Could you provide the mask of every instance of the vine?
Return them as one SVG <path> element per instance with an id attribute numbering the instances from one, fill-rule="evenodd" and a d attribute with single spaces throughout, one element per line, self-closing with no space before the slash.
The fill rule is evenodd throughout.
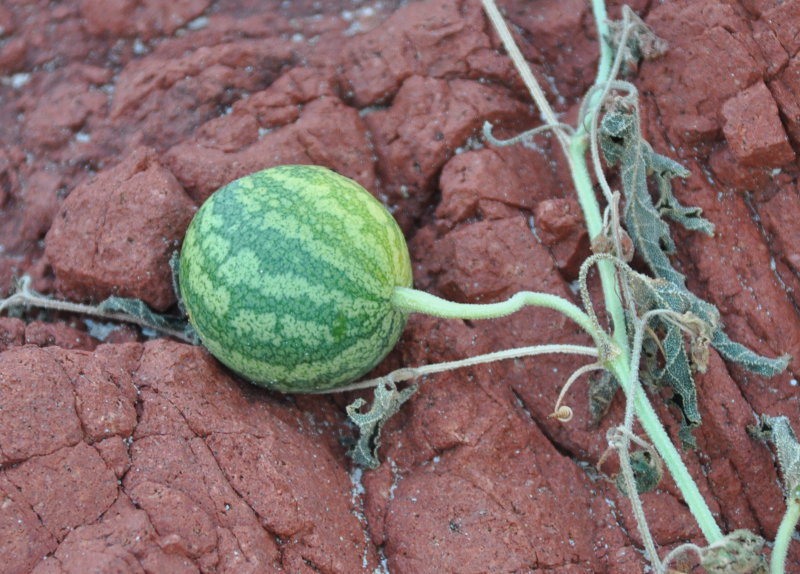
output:
<path id="1" fill-rule="evenodd" d="M 655 152 L 641 135 L 637 87 L 618 78 L 621 69 L 630 69 L 641 58 L 658 57 L 667 47 L 626 7 L 621 22 L 609 24 L 603 0 L 591 1 L 600 43 L 597 78 L 583 101 L 576 126 L 561 124 L 520 52 L 507 25 L 493 0 L 483 0 L 484 8 L 544 120 L 544 125 L 505 141 L 494 138 L 490 124 L 483 127 L 484 139 L 496 146 L 514 145 L 546 130 L 554 136 L 566 158 L 594 252 L 580 267 L 579 292 L 583 310 L 569 300 L 546 293 L 521 292 L 502 302 L 483 304 L 459 304 L 407 287 L 395 287 L 391 300 L 392 309 L 406 313 L 419 312 L 445 318 L 487 319 L 511 314 L 526 306 L 554 309 L 572 320 L 593 338 L 594 347 L 564 344 L 507 349 L 451 362 L 398 369 L 387 375 L 322 391 L 338 392 L 375 387 L 374 401 L 365 412 L 366 403 L 360 398 L 347 407 L 347 414 L 362 433 L 349 454 L 360 466 L 377 467 L 382 425 L 416 392 L 417 384 L 399 390 L 397 384 L 436 373 L 488 362 L 553 353 L 570 353 L 592 359 L 579 367 L 565 381 L 550 416 L 565 423 L 572 419 L 573 411 L 565 402 L 573 382 L 590 371 L 604 372 L 603 387 L 591 409 L 600 413 L 612 390 L 620 388 L 625 396 L 624 421 L 608 430 L 608 450 L 600 458 L 599 467 L 612 452 L 619 458 L 621 471 L 615 483 L 630 502 L 647 556 L 657 572 L 667 572 L 670 563 L 681 555 L 694 554 L 710 572 L 747 572 L 764 570 L 763 538 L 743 530 L 724 535 L 654 410 L 642 383 L 669 387 L 679 399 L 682 420 L 679 435 L 683 447 L 694 447 L 693 429 L 701 424 L 693 373 L 705 371 L 710 346 L 726 359 L 762 376 L 772 376 L 786 369 L 790 357 L 766 358 L 731 340 L 724 331 L 717 308 L 687 290 L 684 276 L 673 267 L 668 256 L 676 249 L 665 217 L 693 231 L 713 235 L 714 228 L 698 208 L 682 206 L 672 193 L 672 180 L 690 175 L 682 165 Z M 96 306 L 59 301 L 34 292 L 27 277 L 18 282 L 15 293 L 0 302 L 0 311 L 16 307 L 35 306 L 138 324 L 196 344 L 196 333 L 184 318 L 159 316 L 138 300 L 113 297 Z M 639 494 L 655 488 L 665 470 L 672 476 L 708 545 L 683 544 L 660 559 Z M 773 574 L 784 572 L 788 545 L 800 515 L 800 447 L 786 419 L 765 417 L 751 433 L 776 445 L 787 495 L 787 511 L 775 542 L 771 567 Z M 600 280 L 606 321 L 601 321 L 588 289 L 588 275 L 595 267 Z M 622 191 L 611 189 L 605 170 L 618 169 Z M 635 252 L 652 275 L 641 274 L 629 265 Z M 606 205 L 601 210 L 592 181 L 595 177 Z M 653 181 L 658 199 L 654 202 L 647 182 Z M 645 436 L 634 434 L 634 423 L 639 422 Z"/>
<path id="2" fill-rule="evenodd" d="M 745 531 L 722 532 L 642 388 L 642 378 L 670 388 L 679 396 L 683 420 L 679 437 L 685 447 L 694 447 L 693 429 L 701 423 L 693 374 L 706 370 L 709 344 L 725 358 L 767 378 L 786 369 L 790 357 L 766 358 L 727 338 L 715 307 L 687 290 L 683 275 L 674 269 L 668 257 L 675 249 L 664 216 L 694 231 L 713 235 L 714 225 L 702 217 L 701 209 L 681 205 L 672 193 L 672 179 L 688 177 L 689 172 L 675 161 L 656 153 L 640 134 L 638 92 L 633 84 L 616 79 L 622 65 L 660 55 L 667 47 L 625 6 L 622 22 L 609 24 L 602 0 L 591 2 L 601 44 L 597 79 L 584 100 L 576 129 L 559 122 L 520 52 L 502 16 L 492 0 L 483 0 L 484 8 L 545 121 L 544 125 L 504 141 L 494 138 L 488 125 L 484 129 L 485 140 L 494 145 L 512 145 L 545 131 L 553 133 L 567 160 L 595 254 L 586 261 L 580 271 L 580 292 L 585 314 L 566 305 L 519 293 L 504 303 L 484 305 L 457 305 L 426 294 L 399 293 L 398 301 L 404 308 L 443 317 L 484 318 L 502 315 L 525 304 L 556 308 L 580 324 L 595 339 L 597 361 L 578 368 L 565 382 L 551 417 L 567 422 L 573 417 L 570 407 L 561 404 L 571 384 L 584 373 L 603 368 L 626 394 L 624 423 L 609 430 L 609 451 L 618 455 L 622 472 L 616 484 L 629 500 L 649 559 L 657 572 L 666 572 L 673 558 L 692 550 L 710 572 L 750 572 L 764 569 L 763 538 Z M 665 467 L 672 476 L 707 541 L 708 546 L 683 545 L 660 561 L 639 494 L 655 487 Z M 773 555 L 772 573 L 783 572 L 789 538 L 800 515 L 800 486 L 787 486 L 788 511 L 779 531 Z M 347 388 L 377 385 L 392 389 L 397 381 L 444 369 L 460 368 L 474 363 L 468 359 L 413 369 L 406 368 Z M 587 287 L 588 270 L 595 265 L 599 271 L 606 313 L 610 316 L 611 332 L 602 329 Z M 602 160 L 608 168 L 619 167 L 623 193 L 610 189 Z M 654 276 L 639 274 L 628 265 L 636 251 Z M 596 199 L 586 154 L 607 204 L 603 213 Z M 380 429 L 380 402 L 376 400 L 370 413 L 373 428 Z M 659 200 L 654 204 L 648 188 L 648 177 L 655 181 Z M 507 350 L 508 357 L 534 354 L 531 349 Z M 647 441 L 632 432 L 637 419 L 646 433 Z M 505 357 L 502 352 L 474 359 L 498 360 Z M 378 460 L 368 457 L 359 461 L 372 467 Z M 356 425 L 359 403 L 349 412 Z M 655 352 L 662 353 L 664 366 L 659 368 Z M 376 447 L 368 432 L 364 440 Z M 541 345 L 537 352 L 555 351 Z M 642 449 L 631 453 L 631 442 Z"/>

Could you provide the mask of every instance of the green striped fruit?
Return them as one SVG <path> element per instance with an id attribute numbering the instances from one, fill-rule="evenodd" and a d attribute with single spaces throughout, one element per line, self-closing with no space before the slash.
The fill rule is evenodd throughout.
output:
<path id="1" fill-rule="evenodd" d="M 181 253 L 178 280 L 181 299 L 189 319 L 205 347 L 224 364 L 255 383 L 286 392 L 305 392 L 334 388 L 363 375 L 381 361 L 397 342 L 408 317 L 390 304 L 395 286 L 411 287 L 412 279 L 408 250 L 400 228 L 384 206 L 358 184 L 323 167 L 291 165 L 267 169 L 242 178 L 219 189 L 200 208 L 187 230 Z"/>

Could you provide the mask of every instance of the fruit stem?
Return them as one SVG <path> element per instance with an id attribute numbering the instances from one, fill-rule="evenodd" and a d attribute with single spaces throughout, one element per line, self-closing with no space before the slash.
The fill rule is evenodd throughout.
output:
<path id="1" fill-rule="evenodd" d="M 507 316 L 526 306 L 544 307 L 558 311 L 574 321 L 592 336 L 599 348 L 606 349 L 610 348 L 606 334 L 598 329 L 588 314 L 571 302 L 557 295 L 527 291 L 518 292 L 505 301 L 482 304 L 473 304 L 453 302 L 419 290 L 403 287 L 395 287 L 391 303 L 396 309 L 406 312 L 418 312 L 443 318 L 476 319 L 487 319 Z"/>

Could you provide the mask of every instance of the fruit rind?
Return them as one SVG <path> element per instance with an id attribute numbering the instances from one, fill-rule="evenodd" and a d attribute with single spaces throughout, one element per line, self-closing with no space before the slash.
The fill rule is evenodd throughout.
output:
<path id="1" fill-rule="evenodd" d="M 387 209 L 359 184 L 320 166 L 279 166 L 246 176 L 219 189 L 204 203 L 189 226 L 182 247 L 179 274 L 180 295 L 190 321 L 206 348 L 224 364 L 257 384 L 287 392 L 305 392 L 334 388 L 361 376 L 379 363 L 395 344 L 403 329 L 408 315 L 393 308 L 390 302 L 395 286 L 411 287 L 412 280 L 408 251 L 403 234 Z"/>

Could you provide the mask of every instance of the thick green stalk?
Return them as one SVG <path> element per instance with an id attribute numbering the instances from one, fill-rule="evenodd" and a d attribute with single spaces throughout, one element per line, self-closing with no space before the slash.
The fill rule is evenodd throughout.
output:
<path id="1" fill-rule="evenodd" d="M 598 261 L 598 267 L 602 284 L 606 309 L 611 316 L 614 324 L 613 341 L 623 350 L 622 354 L 611 361 L 609 366 L 624 390 L 632 389 L 634 396 L 628 396 L 628 400 L 633 400 L 637 418 L 656 449 L 677 485 L 709 544 L 722 540 L 723 535 L 676 448 L 665 430 L 647 397 L 637 383 L 633 389 L 631 383 L 639 379 L 629 366 L 630 353 L 622 302 L 619 294 L 615 270 L 609 261 Z M 589 175 L 586 160 L 589 139 L 584 127 L 588 119 L 577 128 L 569 149 L 569 161 L 574 183 L 591 238 L 596 236 L 602 231 L 602 218 Z M 610 49 L 604 39 L 608 32 L 605 4 L 602 0 L 592 0 L 592 6 L 600 40 L 600 60 L 595 85 L 601 85 L 611 80 Z M 589 115 L 599 113 L 599 102 L 593 102 Z M 594 93 L 599 96 L 602 92 L 598 90 Z"/>
<path id="2" fill-rule="evenodd" d="M 785 562 L 788 554 L 789 546 L 797 524 L 800 519 L 800 485 L 787 495 L 787 508 L 778 529 L 774 543 L 770 566 L 770 574 L 785 574 Z"/>
<path id="3" fill-rule="evenodd" d="M 652 405 L 641 387 L 637 385 L 635 396 L 627 400 L 633 400 L 637 418 L 642 427 L 661 457 L 670 474 L 678 487 L 687 505 L 694 516 L 709 545 L 717 542 L 723 538 L 723 534 L 675 446 L 660 421 Z M 620 360 L 613 360 L 609 366 L 610 370 L 619 381 L 626 381 L 630 381 L 634 375 L 627 364 Z"/>
<path id="4" fill-rule="evenodd" d="M 579 124 L 565 151 L 579 202 L 584 215 L 589 236 L 592 240 L 602 233 L 602 216 L 588 168 L 586 157 L 590 141 L 586 128 L 591 116 L 599 112 L 603 90 L 593 88 L 589 111 L 586 119 Z M 622 302 L 619 293 L 614 265 L 608 261 L 599 261 L 598 266 L 606 309 L 613 322 L 612 338 L 619 348 L 624 350 L 623 354 L 627 355 L 628 343 L 625 318 Z M 605 40 L 609 33 L 607 12 L 604 0 L 592 0 L 593 17 L 597 28 L 599 52 L 598 67 L 594 87 L 602 86 L 611 80 L 613 55 L 611 48 Z"/>
<path id="5" fill-rule="evenodd" d="M 602 233 L 602 218 L 600 208 L 595 195 L 585 158 L 588 147 L 588 136 L 579 132 L 571 140 L 567 156 L 573 181 L 585 220 L 589 237 L 593 239 Z M 616 272 L 613 264 L 609 261 L 598 261 L 597 266 L 600 275 L 606 309 L 612 320 L 613 326 L 612 338 L 627 360 L 628 340 L 624 312 L 617 285 Z"/>
<path id="6" fill-rule="evenodd" d="M 719 541 L 723 535 L 673 443 L 660 422 L 649 400 L 637 384 L 634 398 L 629 396 L 627 400 L 633 400 L 637 417 L 677 485 L 709 544 Z M 614 327 L 612 338 L 620 354 L 611 360 L 608 367 L 626 391 L 631 388 L 631 382 L 637 378 L 629 368 L 630 352 L 622 302 L 619 295 L 616 273 L 613 264 L 608 261 L 598 261 L 598 269 L 602 285 L 606 309 L 612 319 Z M 602 230 L 602 219 L 586 165 L 585 156 L 588 149 L 586 135 L 580 136 L 576 135 L 571 144 L 569 158 L 573 180 L 585 218 L 590 237 L 594 238 Z"/>
<path id="7" fill-rule="evenodd" d="M 602 286 L 606 311 L 610 315 L 613 325 L 612 339 L 619 353 L 603 359 L 633 403 L 636 416 L 676 482 L 686 502 L 709 543 L 714 543 L 722 539 L 722 533 L 670 438 L 661 424 L 652 406 L 639 385 L 637 373 L 630 367 L 631 349 L 626 327 L 624 307 L 620 294 L 616 271 L 611 261 L 601 261 L 597 263 Z M 602 214 L 596 198 L 586 159 L 590 138 L 585 126 L 592 124 L 592 116 L 599 113 L 603 89 L 593 89 L 587 115 L 570 138 L 561 130 L 553 112 L 515 43 L 505 23 L 491 0 L 483 0 L 486 10 L 546 122 L 553 127 L 567 159 L 590 238 L 595 239 L 603 230 Z M 592 0 L 593 13 L 598 30 L 600 54 L 595 87 L 602 87 L 614 78 L 611 51 L 605 40 L 608 35 L 607 14 L 603 0 Z M 601 339 L 594 324 L 585 329 L 594 337 L 599 346 Z"/>
<path id="8" fill-rule="evenodd" d="M 604 0 L 592 0 L 592 4 L 593 18 L 596 25 L 598 37 L 599 55 L 597 74 L 597 78 L 604 78 L 608 79 L 611 71 L 614 55 L 610 45 L 604 39 L 609 34 L 608 17 Z"/>

